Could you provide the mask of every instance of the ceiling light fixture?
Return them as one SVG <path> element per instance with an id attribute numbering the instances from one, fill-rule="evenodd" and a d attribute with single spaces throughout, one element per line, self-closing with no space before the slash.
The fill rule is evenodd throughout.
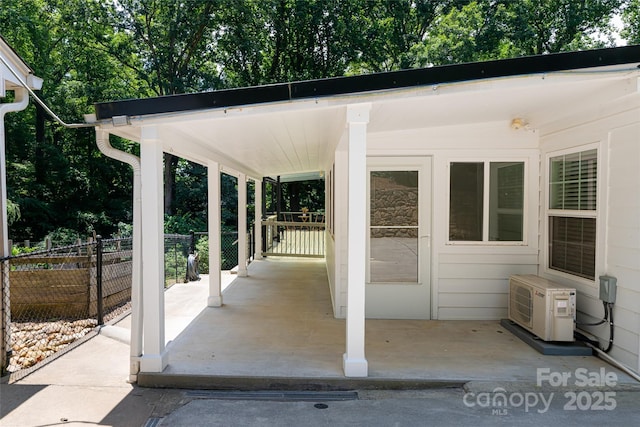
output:
<path id="1" fill-rule="evenodd" d="M 519 117 L 515 118 L 511 121 L 511 128 L 514 130 L 518 130 L 524 128 L 528 126 L 528 123 L 523 119 Z"/>

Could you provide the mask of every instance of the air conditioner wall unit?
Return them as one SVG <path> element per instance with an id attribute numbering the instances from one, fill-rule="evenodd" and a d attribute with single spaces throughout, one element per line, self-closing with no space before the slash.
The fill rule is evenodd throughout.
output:
<path id="1" fill-rule="evenodd" d="M 576 289 L 565 287 L 535 275 L 514 275 L 510 277 L 508 315 L 509 319 L 545 341 L 574 341 L 574 328 L 576 308 Z"/>

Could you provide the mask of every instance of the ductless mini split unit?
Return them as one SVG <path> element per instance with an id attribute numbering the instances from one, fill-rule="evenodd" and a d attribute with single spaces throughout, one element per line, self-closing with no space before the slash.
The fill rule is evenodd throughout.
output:
<path id="1" fill-rule="evenodd" d="M 546 279 L 533 275 L 515 275 L 510 277 L 509 293 L 508 318 L 523 328 L 545 341 L 570 342 L 574 341 L 574 330 L 576 307 L 576 290 L 572 288 L 567 288 Z"/>

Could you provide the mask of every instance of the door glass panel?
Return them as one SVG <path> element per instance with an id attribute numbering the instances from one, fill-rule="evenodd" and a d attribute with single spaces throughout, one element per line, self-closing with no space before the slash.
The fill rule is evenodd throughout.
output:
<path id="1" fill-rule="evenodd" d="M 399 282 L 418 282 L 418 171 L 372 171 L 370 177 L 370 281 L 390 283 Z"/>

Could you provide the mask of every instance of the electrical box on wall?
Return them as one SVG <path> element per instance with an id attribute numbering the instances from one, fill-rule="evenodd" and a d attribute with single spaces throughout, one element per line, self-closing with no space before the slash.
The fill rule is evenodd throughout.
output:
<path id="1" fill-rule="evenodd" d="M 615 277 L 605 275 L 599 277 L 600 283 L 600 299 L 604 302 L 611 303 L 615 303 L 616 296 L 617 280 Z"/>

